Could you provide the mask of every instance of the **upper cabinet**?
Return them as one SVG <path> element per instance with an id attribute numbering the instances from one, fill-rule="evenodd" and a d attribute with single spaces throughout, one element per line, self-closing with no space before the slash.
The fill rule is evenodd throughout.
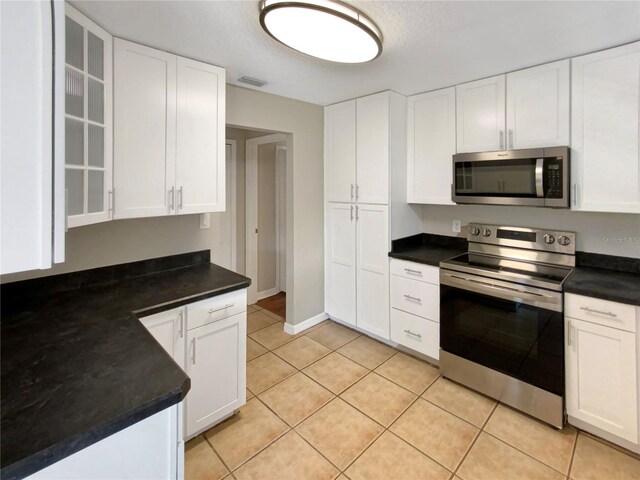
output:
<path id="1" fill-rule="evenodd" d="M 161 51 L 116 38 L 114 44 L 114 154 L 115 174 L 114 178 L 115 202 L 114 218 L 125 218 L 225 211 L 225 159 L 224 155 L 225 97 L 225 71 L 221 68 L 186 59 Z"/>
<path id="2" fill-rule="evenodd" d="M 561 146 L 569 146 L 570 82 L 570 60 L 564 60 L 507 74 L 506 79 L 507 88 L 506 93 L 506 148 L 510 150 L 540 147 Z"/>
<path id="3" fill-rule="evenodd" d="M 639 107 L 640 101 L 640 41 L 624 46 L 579 57 L 572 59 L 572 90 L 571 99 L 572 117 L 571 140 L 572 150 L 573 210 L 589 211 L 640 213 Z"/>
<path id="4" fill-rule="evenodd" d="M 407 202 L 412 203 L 439 204 L 451 205 L 452 157 L 456 152 L 456 92 L 455 87 L 440 90 L 409 97 L 407 107 Z"/>
<path id="5" fill-rule="evenodd" d="M 66 3 L 65 43 L 65 79 L 66 87 L 65 110 L 65 173 L 68 226 L 73 227 L 106 221 L 110 219 L 111 213 L 112 175 L 113 170 L 112 155 L 112 37 L 96 24 Z"/>
<path id="6" fill-rule="evenodd" d="M 456 86 L 457 114 L 457 153 L 501 150 L 505 149 L 505 75 L 497 76 Z"/>
<path id="7" fill-rule="evenodd" d="M 0 70 L 1 74 L 0 105 L 2 124 L 0 135 L 0 269 L 2 274 L 38 269 L 50 268 L 53 263 L 64 261 L 64 227 L 65 223 L 64 202 L 64 32 L 64 5 L 59 2 L 0 2 Z"/>
<path id="8" fill-rule="evenodd" d="M 334 202 L 350 202 L 355 201 L 356 173 L 356 100 L 352 100 L 325 107 L 325 146 L 327 193 L 327 200 Z"/>

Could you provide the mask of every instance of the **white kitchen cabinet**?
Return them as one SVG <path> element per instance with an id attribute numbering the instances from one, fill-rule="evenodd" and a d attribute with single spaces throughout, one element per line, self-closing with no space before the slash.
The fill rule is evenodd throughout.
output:
<path id="1" fill-rule="evenodd" d="M 246 402 L 246 311 L 188 331 L 187 340 L 187 373 L 191 379 L 191 389 L 186 399 L 186 439 L 190 438 L 209 427 L 214 423 L 231 414 Z"/>
<path id="2" fill-rule="evenodd" d="M 327 187 L 326 196 L 327 201 L 334 202 L 355 202 L 356 172 L 356 100 L 351 100 L 345 102 L 325 107 L 325 124 L 324 128 L 325 134 L 325 154 Z"/>
<path id="3" fill-rule="evenodd" d="M 112 91 L 113 87 L 112 68 L 113 60 L 111 35 L 66 3 L 65 56 L 66 97 L 65 133 L 66 139 L 65 162 L 68 227 L 74 227 L 107 221 L 111 218 L 112 204 L 113 167 L 112 144 Z"/>
<path id="4" fill-rule="evenodd" d="M 186 59 L 161 51 L 119 39 L 114 39 L 114 141 L 115 189 L 114 218 L 129 218 L 225 211 L 225 167 L 224 144 L 225 112 L 225 71 L 221 68 Z"/>
<path id="5" fill-rule="evenodd" d="M 506 149 L 505 128 L 505 75 L 500 75 L 456 86 L 456 114 L 457 136 L 457 153 L 504 150 Z"/>
<path id="6" fill-rule="evenodd" d="M 335 318 L 345 323 L 356 326 L 356 280 L 357 276 L 356 263 L 356 235 L 355 204 L 329 203 L 327 207 L 327 242 L 325 282 L 326 296 L 326 309 Z"/>
<path id="7" fill-rule="evenodd" d="M 0 106 L 2 121 L 0 139 L 0 273 L 4 274 L 29 270 L 50 268 L 53 264 L 64 260 L 65 200 L 64 181 L 64 103 L 65 98 L 64 51 L 64 3 L 59 1 L 43 2 L 0 2 L 0 69 L 1 75 Z"/>
<path id="8" fill-rule="evenodd" d="M 185 369 L 185 336 L 186 332 L 185 315 L 185 308 L 182 307 L 141 318 L 141 322 L 165 350 L 181 368 Z"/>
<path id="9" fill-rule="evenodd" d="M 364 203 L 389 204 L 389 169 L 390 113 L 391 92 L 383 92 L 378 94 L 356 99 L 357 126 L 356 169 L 357 174 L 356 195 L 356 201 Z"/>
<path id="10" fill-rule="evenodd" d="M 444 89 L 413 96 L 407 99 L 407 202 L 412 203 L 452 205 L 451 195 L 452 173 L 452 157 L 456 152 L 456 98 L 455 87 Z"/>
<path id="11" fill-rule="evenodd" d="M 175 212 L 176 126 L 176 56 L 171 54 L 120 39 L 114 38 L 114 174 L 115 202 L 114 218 L 130 218 L 167 215 Z"/>
<path id="12" fill-rule="evenodd" d="M 638 444 L 638 393 L 636 335 L 633 333 L 577 319 L 566 317 L 566 388 L 567 410 L 570 424 L 574 418 L 587 424 L 579 427 L 589 430 L 588 424 L 634 444 Z"/>
<path id="13" fill-rule="evenodd" d="M 510 150 L 540 147 L 561 146 L 569 146 L 570 114 L 570 60 L 563 60 L 507 74 L 506 79 L 506 148 Z"/>
<path id="14" fill-rule="evenodd" d="M 389 207 L 380 205 L 365 205 L 361 204 L 356 207 L 357 241 L 357 318 L 356 325 L 360 328 L 385 339 L 389 339 L 389 268 L 388 253 L 390 249 L 389 234 Z"/>
<path id="15" fill-rule="evenodd" d="M 572 91 L 571 96 L 572 124 L 571 131 L 573 196 L 572 210 L 629 213 L 640 213 L 640 155 L 639 146 L 640 62 L 640 41 L 631 44 L 578 57 L 572 59 Z"/>
<path id="16" fill-rule="evenodd" d="M 177 57 L 177 108 L 176 167 L 177 213 L 188 214 L 225 211 L 225 188 L 225 71 L 221 68 L 181 57 Z"/>

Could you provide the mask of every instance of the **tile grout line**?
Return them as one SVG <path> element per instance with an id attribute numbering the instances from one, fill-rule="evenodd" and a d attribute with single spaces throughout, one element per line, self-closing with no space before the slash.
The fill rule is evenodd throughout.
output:
<path id="1" fill-rule="evenodd" d="M 570 478 L 573 465 L 575 457 L 576 447 L 577 449 L 578 438 L 580 434 L 580 433 L 579 429 L 576 434 L 575 439 L 573 445 L 569 466 L 567 473 L 567 478 Z"/>
<path id="2" fill-rule="evenodd" d="M 485 420 L 465 453 L 454 470 L 452 478 L 456 476 L 460 468 L 461 467 L 476 443 L 490 419 L 493 415 L 499 404 L 499 402 L 496 402 L 493 407 L 490 413 Z"/>

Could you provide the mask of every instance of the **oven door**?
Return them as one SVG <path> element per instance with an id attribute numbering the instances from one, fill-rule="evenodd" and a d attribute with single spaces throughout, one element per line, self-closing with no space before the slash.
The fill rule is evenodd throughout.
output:
<path id="1" fill-rule="evenodd" d="M 440 298 L 440 346 L 442 350 L 475 363 L 489 368 L 559 396 L 564 395 L 564 335 L 561 292 L 541 292 L 541 290 L 480 277 L 441 270 Z M 540 299 L 539 295 L 548 299 Z"/>

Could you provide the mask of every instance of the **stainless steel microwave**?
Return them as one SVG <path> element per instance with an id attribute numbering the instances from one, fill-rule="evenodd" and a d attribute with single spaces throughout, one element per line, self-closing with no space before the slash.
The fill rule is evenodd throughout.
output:
<path id="1" fill-rule="evenodd" d="M 564 208 L 570 207 L 569 190 L 570 181 L 569 166 L 569 147 L 550 147 L 544 148 L 491 152 L 457 154 L 453 156 L 453 172 L 452 201 L 461 204 L 507 205 Z"/>

